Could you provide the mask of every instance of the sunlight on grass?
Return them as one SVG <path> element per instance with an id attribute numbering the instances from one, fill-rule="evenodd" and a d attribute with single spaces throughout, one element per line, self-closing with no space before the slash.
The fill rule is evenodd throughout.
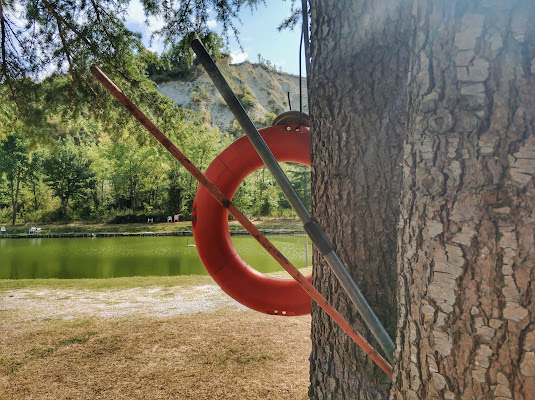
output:
<path id="1" fill-rule="evenodd" d="M 156 286 L 161 287 L 172 287 L 179 286 L 184 287 L 204 285 L 216 285 L 215 281 L 209 276 L 197 275 L 185 275 L 181 276 L 150 276 L 124 277 L 104 279 L 0 279 L 0 291 L 34 288 L 61 289 L 93 289 L 97 290 L 108 289 L 125 289 Z M 284 271 L 280 271 L 266 274 L 273 277 L 291 279 L 288 273 Z M 311 274 L 312 267 L 300 269 L 300 272 L 306 276 Z"/>

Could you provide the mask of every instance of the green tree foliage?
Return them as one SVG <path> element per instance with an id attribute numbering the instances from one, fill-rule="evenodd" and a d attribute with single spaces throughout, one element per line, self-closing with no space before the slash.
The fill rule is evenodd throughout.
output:
<path id="1" fill-rule="evenodd" d="M 198 37 L 201 39 L 204 45 L 211 56 L 216 61 L 222 59 L 222 50 L 224 46 L 223 39 L 215 33 L 206 31 L 207 32 L 191 32 L 187 34 L 176 44 L 172 44 L 169 50 L 165 52 L 160 56 L 147 50 L 142 53 L 143 60 L 146 64 L 146 70 L 149 78 L 158 83 L 177 79 L 190 77 L 191 75 L 194 58 L 194 53 L 190 45 L 193 40 Z"/>
<path id="2" fill-rule="evenodd" d="M 45 203 L 50 203 L 50 199 L 48 187 L 43 180 L 43 165 L 42 165 L 44 153 L 41 149 L 30 153 L 29 156 L 29 162 L 22 190 L 23 203 L 25 214 L 30 214 L 31 219 L 35 219 L 39 215 L 39 211 L 42 210 Z"/>
<path id="3" fill-rule="evenodd" d="M 226 135 L 222 135 L 220 131 L 207 125 L 203 125 L 195 127 L 191 125 L 192 133 L 181 145 L 181 148 L 185 154 L 201 171 L 205 171 L 208 166 L 212 161 L 231 141 L 230 137 Z M 168 190 L 168 196 L 169 212 L 173 214 L 177 213 L 187 219 L 190 215 L 194 197 L 197 186 L 197 181 L 175 160 L 170 155 L 166 155 L 170 166 L 167 173 L 169 181 Z"/>
<path id="4" fill-rule="evenodd" d="M 306 207 L 310 210 L 311 206 L 311 194 L 310 190 L 311 176 L 310 168 L 307 167 L 300 164 L 292 163 L 288 163 L 288 167 L 287 174 L 294 188 L 300 197 Z M 278 203 L 286 205 L 287 201 L 281 193 L 281 197 Z"/>
<path id="5" fill-rule="evenodd" d="M 223 26 L 223 33 L 225 37 L 232 34 L 238 37 L 238 29 L 233 21 L 239 20 L 238 15 L 239 11 L 245 6 L 253 9 L 260 3 L 264 3 L 264 0 L 235 0 L 231 1 L 223 0 L 207 0 L 191 2 L 187 1 L 174 2 L 154 0 L 141 0 L 147 16 L 153 16 L 162 18 L 164 22 L 164 27 L 156 33 L 165 39 L 169 43 L 176 43 L 189 34 L 196 33 L 208 32 L 207 25 L 209 10 L 213 11 L 217 20 L 221 22 Z"/>
<path id="6" fill-rule="evenodd" d="M 28 169 L 29 163 L 28 151 L 25 139 L 19 134 L 12 134 L 0 144 L 0 174 L 4 174 L 9 193 L 10 203 L 12 210 L 12 225 L 16 224 L 20 191 L 22 181 Z"/>
<path id="7" fill-rule="evenodd" d="M 247 214 L 258 218 L 264 216 L 294 216 L 291 207 L 266 167 L 263 167 L 254 172 L 245 179 L 236 192 L 232 200 L 235 205 L 241 210 Z M 310 191 L 310 171 L 308 167 L 293 163 L 281 163 L 282 168 L 305 205 L 309 208 L 311 200 Z"/>
<path id="8" fill-rule="evenodd" d="M 273 72 L 280 72 L 282 71 L 280 67 L 277 68 L 277 66 L 273 64 L 270 60 L 265 59 L 259 52 L 258 54 L 258 62 L 257 60 L 258 65 L 262 66 L 266 71 Z"/>
<path id="9" fill-rule="evenodd" d="M 46 109 L 51 108 L 59 103 L 69 103 L 74 106 L 97 100 L 99 93 L 89 75 L 89 65 L 96 63 L 103 65 L 108 69 L 114 68 L 117 73 L 134 80 L 139 76 L 132 56 L 142 48 L 138 35 L 128 32 L 121 20 L 125 7 L 125 1 L 67 1 L 24 0 L 20 1 L 4 1 L 0 3 L 1 54 L 0 83 L 6 86 L 10 99 L 28 123 L 34 126 L 45 122 Z M 62 95 L 54 96 L 57 92 L 48 90 L 37 84 L 45 75 L 62 74 L 67 72 L 70 76 L 70 82 L 57 87 Z"/>
<path id="10" fill-rule="evenodd" d="M 94 183 L 94 175 L 90 166 L 90 161 L 82 151 L 80 147 L 75 145 L 73 141 L 68 139 L 63 139 L 55 150 L 48 155 L 43 161 L 43 168 L 46 174 L 45 180 L 56 196 L 60 199 L 63 212 L 63 217 L 65 222 L 69 221 L 68 212 L 68 206 L 70 200 L 82 194 L 84 190 L 93 187 Z"/>
<path id="11" fill-rule="evenodd" d="M 208 10 L 213 10 L 218 20 L 222 22 L 225 35 L 238 33 L 233 21 L 243 6 L 255 7 L 259 0 L 240 0 L 232 1 L 212 0 L 189 2 L 171 2 L 155 0 L 141 0 L 146 15 L 161 18 L 165 24 L 163 28 L 154 34 L 163 38 L 170 51 L 159 60 L 147 53 L 140 40 L 140 35 L 129 31 L 125 26 L 124 20 L 129 0 L 12 0 L 0 2 L 0 84 L 5 94 L 23 117 L 33 125 L 41 125 L 46 122 L 46 111 L 64 104 L 70 104 L 70 109 L 79 113 L 84 107 L 88 112 L 104 113 L 108 108 L 110 97 L 90 76 L 88 67 L 97 63 L 122 87 L 128 85 L 130 95 L 141 104 L 150 105 L 158 102 L 157 95 L 146 78 L 147 71 L 157 76 L 162 74 L 182 74 L 194 57 L 188 45 L 195 36 L 203 37 L 214 57 L 220 57 L 221 39 L 207 28 Z M 58 91 L 47 90 L 37 83 L 46 77 L 66 74 L 70 75 L 70 81 L 57 86 Z"/>
<path id="12" fill-rule="evenodd" d="M 60 217 L 52 211 L 61 204 L 61 214 L 66 219 L 69 211 L 74 218 L 110 221 L 119 213 L 158 214 L 189 216 L 197 183 L 173 158 L 162 149 L 89 73 L 89 66 L 96 64 L 125 91 L 128 95 L 195 164 L 204 170 L 217 154 L 230 143 L 230 138 L 207 124 L 205 116 L 175 106 L 157 91 L 154 82 L 188 76 L 194 59 L 189 42 L 199 36 L 214 59 L 220 58 L 225 41 L 207 28 L 208 10 L 213 10 L 224 27 L 224 36 L 239 33 L 233 23 L 242 7 L 256 7 L 257 0 L 178 2 L 141 0 L 147 16 L 164 19 L 165 27 L 155 34 L 166 41 L 167 51 L 159 55 L 144 49 L 139 35 L 128 31 L 123 23 L 129 0 L 12 0 L 0 2 L 0 145 L 5 146 L 16 125 L 25 148 L 20 151 L 25 167 L 15 187 L 6 173 L 0 174 L 0 203 L 3 213 L 27 221 L 52 221 Z M 272 180 L 251 177 L 237 194 L 249 214 L 264 215 L 281 212 L 280 196 Z M 240 95 L 245 103 L 256 101 L 253 94 L 242 88 Z M 208 93 L 200 87 L 198 97 L 199 102 L 209 102 Z M 19 188 L 17 199 L 12 202 L 10 187 Z"/>
<path id="13" fill-rule="evenodd" d="M 128 139 L 123 141 L 108 144 L 108 148 L 106 153 L 106 157 L 111 168 L 110 173 L 110 177 L 112 188 L 112 194 L 115 201 L 115 206 L 122 208 L 128 208 L 135 212 L 143 208 L 147 211 L 152 211 L 157 200 L 155 193 L 156 189 L 161 186 L 164 174 L 158 155 L 151 146 L 141 146 L 134 141 Z"/>

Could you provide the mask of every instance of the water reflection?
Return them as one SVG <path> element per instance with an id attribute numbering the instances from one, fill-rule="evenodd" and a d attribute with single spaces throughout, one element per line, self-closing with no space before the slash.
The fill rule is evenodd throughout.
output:
<path id="1" fill-rule="evenodd" d="M 193 243 L 192 238 L 182 237 L 113 237 L 111 238 L 73 238 L 51 239 L 41 238 L 19 239 L 0 239 L 0 279 L 45 278 L 107 278 L 129 276 L 143 276 L 156 275 L 163 276 L 174 275 L 207 274 L 197 254 L 196 248 L 188 245 Z M 282 267 L 250 236 L 234 236 L 232 240 L 241 257 L 252 266 L 262 272 L 280 271 Z M 300 268 L 305 266 L 304 247 L 308 238 L 303 235 L 274 235 L 269 238 L 295 266 Z"/>

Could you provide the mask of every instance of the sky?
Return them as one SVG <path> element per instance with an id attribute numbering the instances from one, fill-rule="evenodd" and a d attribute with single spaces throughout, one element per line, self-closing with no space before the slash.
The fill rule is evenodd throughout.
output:
<path id="1" fill-rule="evenodd" d="M 258 54 L 285 72 L 299 75 L 299 58 L 300 28 L 292 30 L 286 29 L 280 32 L 276 29 L 284 19 L 290 15 L 291 0 L 268 0 L 266 5 L 259 5 L 257 10 L 253 12 L 246 6 L 240 13 L 241 25 L 237 20 L 236 24 L 243 50 L 231 35 L 228 49 L 232 55 L 233 63 L 240 63 L 246 59 L 252 62 L 258 62 Z M 162 41 L 156 40 L 150 43 L 150 33 L 161 27 L 162 22 L 154 19 L 149 20 L 150 27 L 146 27 L 143 9 L 138 0 L 131 0 L 128 15 L 126 19 L 126 26 L 131 30 L 142 34 L 145 46 L 151 50 L 160 53 L 164 50 Z M 218 32 L 222 25 L 213 19 L 208 21 L 208 26 Z M 305 74 L 303 61 L 303 75 Z"/>

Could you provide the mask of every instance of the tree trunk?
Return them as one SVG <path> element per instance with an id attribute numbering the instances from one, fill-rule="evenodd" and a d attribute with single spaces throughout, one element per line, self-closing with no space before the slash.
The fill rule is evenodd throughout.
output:
<path id="1" fill-rule="evenodd" d="M 391 336 L 395 336 L 396 318 L 396 256 L 402 145 L 406 104 L 406 88 L 409 54 L 408 25 L 410 9 L 401 6 L 399 1 L 313 1 L 311 5 L 311 50 L 312 64 L 308 82 L 312 127 L 312 208 L 339 255 Z M 386 398 L 390 381 L 319 307 L 314 305 L 312 311 L 312 353 L 310 359 L 311 385 L 308 393 L 311 399 L 369 399 Z M 314 252 L 313 283 L 326 297 L 375 347 L 381 351 L 361 321 L 353 305 L 342 290 L 327 264 Z"/>
<path id="2" fill-rule="evenodd" d="M 20 169 L 18 169 L 15 175 L 14 180 L 12 183 L 12 191 L 11 189 L 12 195 L 11 194 L 12 199 L 12 226 L 15 226 L 16 224 L 18 208 L 18 201 L 20 189 L 21 173 Z"/>
<path id="3" fill-rule="evenodd" d="M 69 199 L 68 198 L 66 199 L 62 199 L 62 205 L 64 217 L 64 222 L 67 223 L 69 222 L 68 211 L 68 203 Z"/>
<path id="4" fill-rule="evenodd" d="M 12 205 L 12 226 L 15 226 L 16 224 L 17 215 L 18 209 L 18 204 L 17 200 L 13 200 Z"/>
<path id="5" fill-rule="evenodd" d="M 130 194 L 130 198 L 131 210 L 135 213 L 137 210 L 137 183 L 136 178 L 132 178 L 131 181 Z"/>
<path id="6" fill-rule="evenodd" d="M 11 182 L 11 195 L 12 215 L 12 224 L 13 226 L 16 224 L 16 220 L 17 206 L 15 199 L 15 187 L 14 178 Z"/>
<path id="7" fill-rule="evenodd" d="M 414 10 L 415 26 L 409 89 L 409 134 L 405 145 L 399 243 L 399 320 L 396 356 L 400 360 L 395 372 L 392 394 L 397 399 L 533 399 L 535 394 L 535 186 L 535 5 L 532 0 L 514 1 L 470 0 L 455 2 L 447 0 L 419 0 Z"/>
<path id="8" fill-rule="evenodd" d="M 32 185 L 32 189 L 34 204 L 35 211 L 39 210 L 39 202 L 37 196 L 37 183 L 35 179 L 36 178 L 32 178 L 32 182 L 31 180 Z"/>

